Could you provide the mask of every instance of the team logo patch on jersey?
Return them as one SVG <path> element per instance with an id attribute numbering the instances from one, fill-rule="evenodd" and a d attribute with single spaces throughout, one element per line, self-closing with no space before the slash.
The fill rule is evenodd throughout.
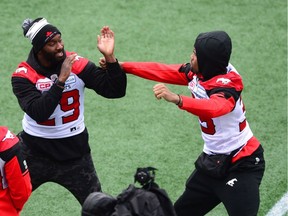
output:
<path id="1" fill-rule="evenodd" d="M 2 141 L 5 141 L 7 139 L 13 139 L 16 137 L 8 130 L 5 136 Z"/>
<path id="2" fill-rule="evenodd" d="M 24 72 L 22 73 L 27 73 L 27 68 L 23 67 L 21 67 L 17 69 L 16 72 L 17 73 Z"/>
<path id="3" fill-rule="evenodd" d="M 225 85 L 229 83 L 230 81 L 231 83 L 231 80 L 226 78 L 219 78 L 216 80 L 216 84 L 217 82 L 221 82 Z"/>
<path id="4" fill-rule="evenodd" d="M 46 91 L 50 89 L 53 84 L 53 83 L 50 79 L 46 78 L 42 79 L 39 79 L 36 84 L 36 88 L 40 91 L 43 92 L 41 91 Z"/>
<path id="5" fill-rule="evenodd" d="M 81 60 L 79 59 L 84 57 L 81 56 L 78 55 L 74 58 L 78 61 Z"/>

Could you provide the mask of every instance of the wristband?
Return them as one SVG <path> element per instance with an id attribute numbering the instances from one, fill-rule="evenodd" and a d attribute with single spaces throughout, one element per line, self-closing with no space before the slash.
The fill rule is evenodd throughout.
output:
<path id="1" fill-rule="evenodd" d="M 61 88 L 64 89 L 65 85 L 65 83 L 61 82 L 57 79 L 55 82 L 56 85 Z"/>
<path id="2" fill-rule="evenodd" d="M 179 98 L 179 100 L 176 104 L 177 106 L 181 104 L 182 100 L 181 96 L 178 94 L 177 94 Z"/>

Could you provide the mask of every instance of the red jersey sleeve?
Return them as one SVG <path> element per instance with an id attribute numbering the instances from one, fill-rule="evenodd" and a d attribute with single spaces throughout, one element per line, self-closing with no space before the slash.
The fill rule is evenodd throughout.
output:
<path id="1" fill-rule="evenodd" d="M 31 194 L 32 190 L 31 180 L 26 162 L 23 157 L 21 151 L 19 147 L 19 140 L 17 136 L 9 131 L 7 127 L 0 126 L 0 159 L 2 159 L 4 167 L 3 166 L 5 180 L 7 181 L 7 186 L 6 190 L 8 191 L 9 199 L 17 211 L 21 211 L 24 205 L 28 199 Z"/>
<path id="2" fill-rule="evenodd" d="M 165 64 L 153 62 L 124 62 L 123 64 L 122 62 L 122 67 L 125 72 L 131 74 L 150 80 L 171 84 L 182 85 L 187 85 L 188 81 L 186 77 L 186 74 L 184 73 L 179 72 L 179 68 L 183 65 L 181 64 Z"/>
<path id="3" fill-rule="evenodd" d="M 213 118 L 218 117 L 224 115 L 228 113 L 234 108 L 235 104 L 234 98 L 232 97 L 231 97 L 227 99 L 219 94 L 214 94 L 208 99 L 196 99 L 191 97 L 185 96 L 181 96 L 182 98 L 182 106 L 180 107 L 179 108 L 205 119 L 208 118 Z"/>
<path id="4" fill-rule="evenodd" d="M 10 161 L 6 163 L 4 168 L 6 176 L 10 194 L 11 199 L 14 206 L 17 211 L 21 211 L 24 205 L 27 201 L 31 193 L 32 189 L 30 177 L 29 173 L 27 169 L 22 173 L 17 156 L 14 156 Z"/>
<path id="5" fill-rule="evenodd" d="M 77 74 L 81 72 L 85 67 L 88 64 L 89 60 L 85 58 L 80 56 L 76 53 L 74 52 L 70 52 L 66 51 L 67 56 L 68 56 L 72 54 L 77 54 L 76 59 L 76 60 L 73 65 L 72 67 L 72 71 Z"/>

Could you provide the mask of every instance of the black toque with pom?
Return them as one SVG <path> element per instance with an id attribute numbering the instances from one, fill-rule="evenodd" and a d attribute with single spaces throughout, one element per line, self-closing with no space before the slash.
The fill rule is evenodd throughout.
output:
<path id="1" fill-rule="evenodd" d="M 54 36 L 61 33 L 56 27 L 48 23 L 46 19 L 44 18 L 38 18 L 34 20 L 28 18 L 23 21 L 22 25 L 23 33 L 25 37 L 29 38 L 33 46 L 33 49 L 36 54 L 44 47 L 46 43 L 50 41 Z"/>

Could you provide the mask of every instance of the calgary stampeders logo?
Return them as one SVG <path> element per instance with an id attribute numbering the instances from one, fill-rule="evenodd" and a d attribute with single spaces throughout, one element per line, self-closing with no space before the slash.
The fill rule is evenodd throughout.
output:
<path id="1" fill-rule="evenodd" d="M 226 85 L 227 84 L 230 82 L 231 82 L 231 80 L 226 78 L 219 78 L 215 81 L 217 82 L 215 83 L 222 82 L 222 84 Z"/>
<path id="2" fill-rule="evenodd" d="M 50 79 L 46 78 L 42 79 L 39 79 L 36 84 L 36 88 L 40 91 L 43 92 L 41 91 L 46 91 L 50 89 L 53 84 L 53 83 Z"/>

